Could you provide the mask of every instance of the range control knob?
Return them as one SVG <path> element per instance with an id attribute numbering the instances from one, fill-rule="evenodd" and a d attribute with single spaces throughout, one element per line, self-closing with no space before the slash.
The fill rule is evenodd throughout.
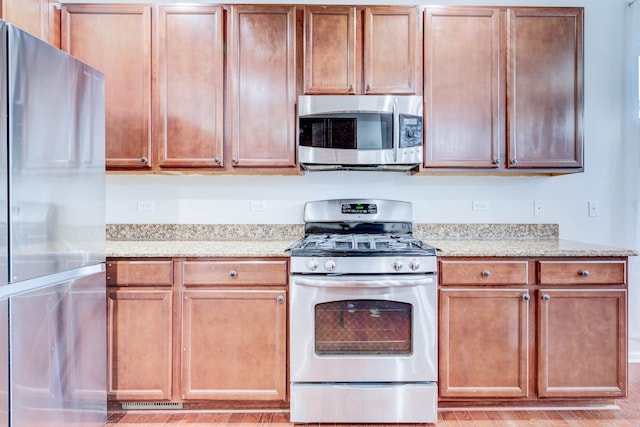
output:
<path id="1" fill-rule="evenodd" d="M 403 264 L 401 260 L 397 259 L 396 259 L 393 264 L 393 268 L 395 271 L 399 271 L 403 268 Z"/>
<path id="2" fill-rule="evenodd" d="M 411 270 L 415 271 L 419 269 L 420 268 L 420 264 L 418 260 L 416 259 L 412 259 L 410 262 L 409 266 Z"/>
<path id="3" fill-rule="evenodd" d="M 329 260 L 325 262 L 325 269 L 330 272 L 334 271 L 336 267 L 335 261 L 331 260 Z"/>
<path id="4" fill-rule="evenodd" d="M 308 270 L 313 271 L 315 271 L 318 267 L 318 262 L 314 259 L 307 261 L 307 266 Z"/>

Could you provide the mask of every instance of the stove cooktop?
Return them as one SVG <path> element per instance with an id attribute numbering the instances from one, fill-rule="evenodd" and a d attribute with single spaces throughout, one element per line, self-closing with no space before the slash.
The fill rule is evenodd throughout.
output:
<path id="1" fill-rule="evenodd" d="M 336 256 L 350 256 L 360 255 L 364 256 L 387 255 L 426 256 L 435 256 L 436 249 L 425 244 L 410 233 L 398 234 L 384 233 L 378 234 L 360 233 L 337 234 L 333 233 L 310 234 L 290 248 L 292 256 L 309 256 L 313 255 Z"/>

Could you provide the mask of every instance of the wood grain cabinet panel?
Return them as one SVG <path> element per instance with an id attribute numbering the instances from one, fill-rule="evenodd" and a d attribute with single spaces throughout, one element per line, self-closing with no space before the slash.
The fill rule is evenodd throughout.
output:
<path id="1" fill-rule="evenodd" d="M 549 289 L 541 289 L 538 293 L 538 395 L 542 397 L 626 397 L 627 371 L 626 289 L 563 290 Z"/>
<path id="2" fill-rule="evenodd" d="M 265 260 L 232 260 L 228 261 L 185 261 L 182 263 L 183 267 L 183 282 L 185 286 L 236 285 L 285 286 L 287 283 L 288 266 L 286 260 L 275 260 L 271 261 Z"/>
<path id="3" fill-rule="evenodd" d="M 439 384 L 440 396 L 445 398 L 458 397 L 472 398 L 503 397 L 526 397 L 528 393 L 528 380 L 529 352 L 528 323 L 530 306 L 528 290 L 519 289 L 444 289 L 440 290 L 439 347 Z"/>
<path id="4" fill-rule="evenodd" d="M 501 146 L 503 142 L 504 104 L 501 99 L 502 86 L 504 79 L 501 69 L 501 22 L 499 9 L 465 7 L 425 8 L 424 56 L 425 144 L 424 167 L 471 168 L 498 168 L 501 164 Z"/>
<path id="5" fill-rule="evenodd" d="M 304 34 L 305 38 L 304 90 L 306 94 L 394 94 L 417 95 L 422 93 L 421 78 L 421 34 L 420 28 L 421 20 L 417 8 L 412 6 L 381 6 L 364 8 L 349 6 L 305 6 Z"/>
<path id="6" fill-rule="evenodd" d="M 509 117 L 508 168 L 582 168 L 583 161 L 583 8 L 515 8 L 508 11 L 507 88 Z"/>
<path id="7" fill-rule="evenodd" d="M 155 87 L 154 141 L 157 147 L 158 163 L 159 168 L 181 167 L 186 168 L 219 168 L 223 166 L 224 53 L 224 9 L 220 6 L 180 6 L 157 6 L 157 19 L 154 69 L 157 80 Z"/>
<path id="8" fill-rule="evenodd" d="M 539 273 L 539 283 L 543 285 L 603 285 L 607 284 L 616 285 L 621 285 L 627 283 L 626 261 L 618 260 L 620 261 L 541 261 L 538 263 Z"/>
<path id="9" fill-rule="evenodd" d="M 181 398 L 187 400 L 284 400 L 286 393 L 286 307 L 284 290 L 198 290 L 184 290 L 183 297 Z"/>
<path id="10" fill-rule="evenodd" d="M 172 369 L 172 339 L 173 335 L 172 320 L 172 291 L 168 289 L 111 289 L 107 291 L 108 305 L 108 396 L 110 400 L 122 401 L 139 400 L 167 401 L 171 399 Z"/>
<path id="11" fill-rule="evenodd" d="M 120 260 L 109 260 L 106 265 L 107 281 L 107 285 L 112 286 L 171 286 L 173 282 L 173 262 L 170 260 Z"/>
<path id="12" fill-rule="evenodd" d="M 529 263 L 525 260 L 511 261 L 493 261 L 489 260 L 475 261 L 457 261 L 447 260 L 440 262 L 440 283 L 443 285 L 527 285 L 529 280 L 528 267 Z"/>
<path id="13" fill-rule="evenodd" d="M 152 167 L 151 136 L 151 43 L 152 5 L 116 4 L 65 4 L 62 8 L 61 48 L 67 52 L 103 72 L 105 76 L 106 142 L 106 164 L 108 168 L 123 168 L 148 169 Z"/>
<path id="14" fill-rule="evenodd" d="M 304 57 L 304 90 L 306 94 L 343 94 L 356 93 L 360 85 L 360 71 L 361 61 L 358 61 L 358 42 L 361 38 L 361 30 L 356 25 L 356 7 L 350 6 L 304 6 L 304 30 L 305 34 Z"/>
<path id="15" fill-rule="evenodd" d="M 296 6 L 265 6 L 233 5 L 230 13 L 228 51 L 228 82 L 230 118 L 231 168 L 275 169 L 295 168 L 296 162 L 296 63 Z"/>
<path id="16" fill-rule="evenodd" d="M 60 5 L 57 1 L 49 0 L 0 0 L 0 18 L 57 47 L 60 47 L 60 35 L 59 31 L 60 19 Z"/>

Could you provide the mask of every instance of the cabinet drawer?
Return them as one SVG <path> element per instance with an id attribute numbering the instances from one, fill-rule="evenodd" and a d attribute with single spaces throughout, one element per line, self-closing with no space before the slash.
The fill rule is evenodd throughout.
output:
<path id="1" fill-rule="evenodd" d="M 171 286 L 173 282 L 173 264 L 171 260 L 145 261 L 107 261 L 106 266 L 106 277 L 107 285 L 114 286 Z"/>
<path id="2" fill-rule="evenodd" d="M 261 261 L 185 261 L 183 264 L 183 281 L 185 286 L 212 285 L 242 285 L 249 284 L 254 285 L 285 286 L 287 283 L 287 261 L 283 260 Z"/>
<path id="3" fill-rule="evenodd" d="M 440 277 L 442 285 L 526 285 L 528 282 L 528 261 L 491 261 L 487 260 L 471 261 L 447 261 L 440 261 Z"/>
<path id="4" fill-rule="evenodd" d="M 539 273 L 539 283 L 544 285 L 605 284 L 626 284 L 626 262 L 619 260 L 615 261 L 541 261 L 538 263 Z"/>

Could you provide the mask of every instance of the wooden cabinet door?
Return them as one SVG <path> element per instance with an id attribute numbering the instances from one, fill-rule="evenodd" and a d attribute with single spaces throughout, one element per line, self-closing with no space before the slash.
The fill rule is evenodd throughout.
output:
<path id="1" fill-rule="evenodd" d="M 159 168 L 182 167 L 216 168 L 223 166 L 223 111 L 224 71 L 223 66 L 224 44 L 223 8 L 219 6 L 158 6 L 154 67 L 157 78 L 155 89 L 154 141 L 157 147 Z"/>
<path id="2" fill-rule="evenodd" d="M 259 6 L 233 5 L 231 9 L 229 28 L 228 74 L 231 117 L 230 137 L 232 148 L 231 167 L 236 168 L 292 168 L 296 166 L 296 68 L 296 6 Z"/>
<path id="3" fill-rule="evenodd" d="M 439 350 L 439 381 L 440 397 L 448 398 L 526 397 L 528 393 L 529 329 L 529 297 L 527 289 L 465 289 L 447 288 L 440 291 Z"/>
<path id="4" fill-rule="evenodd" d="M 425 13 L 424 71 L 425 129 L 425 150 L 424 167 L 465 168 L 497 168 L 501 163 L 500 146 L 503 140 L 504 111 L 501 95 L 502 89 L 500 19 L 500 9 L 446 7 L 442 8 L 426 8 Z"/>
<path id="5" fill-rule="evenodd" d="M 360 93 L 361 67 L 360 53 L 358 47 L 358 42 L 361 37 L 360 29 L 356 24 L 356 8 L 351 6 L 304 6 L 304 35 L 305 39 L 304 52 L 304 94 L 349 94 Z"/>
<path id="6" fill-rule="evenodd" d="M 412 6 L 402 7 L 369 7 L 364 10 L 364 42 L 363 77 L 364 83 L 363 94 L 391 94 L 416 95 L 421 94 L 421 87 L 418 83 L 419 66 L 421 57 L 418 43 L 420 39 L 419 24 L 417 8 Z"/>
<path id="7" fill-rule="evenodd" d="M 110 400 L 124 401 L 133 400 L 144 400 L 165 401 L 171 399 L 172 371 L 172 292 L 170 288 L 160 289 L 111 289 L 107 291 L 108 305 L 108 396 Z"/>
<path id="8" fill-rule="evenodd" d="M 111 4 L 65 4 L 62 11 L 62 29 L 61 44 L 62 49 L 105 73 L 106 131 L 106 168 L 148 168 L 152 167 L 151 138 L 151 5 Z"/>
<path id="9" fill-rule="evenodd" d="M 183 301 L 181 384 L 181 397 L 185 400 L 284 400 L 286 391 L 286 307 L 284 290 L 184 290 Z"/>
<path id="10" fill-rule="evenodd" d="M 626 396 L 627 356 L 626 293 L 624 289 L 566 290 L 541 289 L 538 293 L 538 396 L 543 397 L 617 397 Z"/>
<path id="11" fill-rule="evenodd" d="M 2 19 L 55 46 L 60 48 L 59 31 L 56 25 L 59 25 L 60 6 L 57 2 L 50 0 L 0 0 L 0 11 Z"/>
<path id="12" fill-rule="evenodd" d="M 507 166 L 511 168 L 581 168 L 583 164 L 583 10 L 579 8 L 515 8 L 508 11 L 507 79 L 508 113 L 509 120 L 508 151 Z"/>

